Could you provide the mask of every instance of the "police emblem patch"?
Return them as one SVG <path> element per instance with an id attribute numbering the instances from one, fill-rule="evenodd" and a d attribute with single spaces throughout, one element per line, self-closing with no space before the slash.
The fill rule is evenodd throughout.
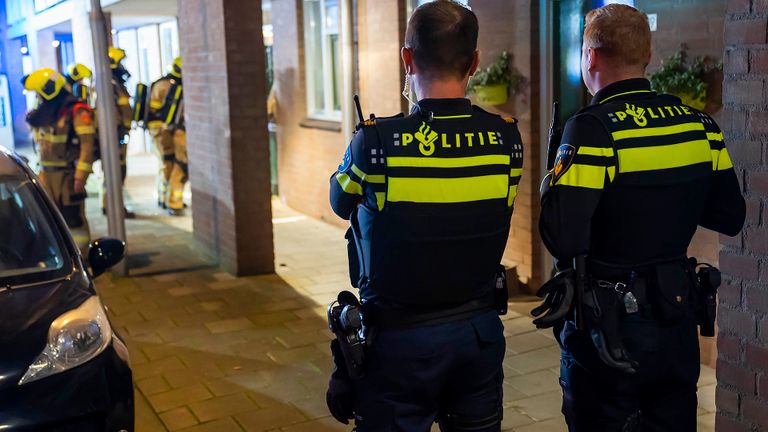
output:
<path id="1" fill-rule="evenodd" d="M 351 146 L 349 146 L 346 151 L 344 155 L 342 163 L 340 164 L 338 168 L 338 172 L 342 173 L 346 172 L 350 169 L 352 162 L 351 150 Z"/>
<path id="2" fill-rule="evenodd" d="M 556 156 L 553 170 L 552 185 L 556 184 L 558 180 L 562 177 L 572 164 L 575 154 L 576 154 L 575 147 L 569 144 L 562 144 L 558 149 Z"/>

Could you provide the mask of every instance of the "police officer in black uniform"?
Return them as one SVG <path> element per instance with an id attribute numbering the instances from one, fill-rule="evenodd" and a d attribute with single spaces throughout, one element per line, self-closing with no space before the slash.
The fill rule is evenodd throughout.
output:
<path id="1" fill-rule="evenodd" d="M 327 401 L 332 414 L 343 423 L 354 418 L 358 431 L 428 431 L 436 420 L 444 431 L 499 431 L 502 415 L 502 362 L 505 350 L 503 327 L 494 308 L 493 295 L 502 256 L 509 233 L 510 221 L 521 173 L 523 150 L 516 120 L 487 113 L 464 98 L 469 77 L 475 72 L 480 58 L 477 49 L 478 23 L 475 14 L 455 1 L 439 0 L 417 7 L 409 22 L 402 54 L 407 75 L 419 100 L 411 114 L 362 122 L 338 170 L 330 178 L 330 199 L 333 210 L 343 219 L 350 219 L 361 263 L 352 283 L 359 287 L 369 342 L 361 379 L 349 381 L 338 349 L 333 349 L 337 367 L 331 379 Z"/>
<path id="2" fill-rule="evenodd" d="M 579 327 L 578 320 L 595 314 L 569 319 L 555 327 L 562 348 L 561 383 L 563 390 L 563 411 L 571 432 L 619 431 L 696 431 L 697 387 L 700 364 L 695 312 L 699 295 L 693 267 L 685 254 L 698 225 L 733 237 L 740 232 L 745 218 L 745 203 L 719 127 L 709 116 L 683 104 L 678 98 L 654 93 L 644 75 L 650 56 L 651 35 L 646 15 L 629 6 L 614 4 L 594 10 L 587 16 L 582 57 L 582 71 L 585 84 L 594 97 L 591 104 L 567 121 L 554 168 L 544 180 L 540 224 L 541 236 L 562 270 L 577 257 L 586 255 L 587 293 L 600 299 L 602 314 L 596 322 L 602 329 Z M 618 334 L 613 345 L 605 347 L 606 334 Z"/>

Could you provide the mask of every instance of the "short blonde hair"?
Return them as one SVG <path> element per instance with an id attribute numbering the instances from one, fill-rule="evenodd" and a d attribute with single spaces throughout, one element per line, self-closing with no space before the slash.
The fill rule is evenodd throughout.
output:
<path id="1" fill-rule="evenodd" d="M 645 14 L 630 6 L 619 4 L 610 4 L 591 11 L 587 14 L 585 22 L 584 41 L 586 47 L 600 50 L 621 66 L 639 66 L 646 67 L 650 61 L 651 51 L 651 33 L 648 18 Z"/>

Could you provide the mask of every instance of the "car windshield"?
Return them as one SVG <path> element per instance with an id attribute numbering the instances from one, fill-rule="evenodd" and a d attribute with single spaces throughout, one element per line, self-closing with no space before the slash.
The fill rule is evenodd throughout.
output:
<path id="1" fill-rule="evenodd" d="M 35 185 L 25 176 L 0 176 L 0 287 L 37 283 L 66 275 L 71 269 L 66 268 L 69 258 L 53 220 Z"/>

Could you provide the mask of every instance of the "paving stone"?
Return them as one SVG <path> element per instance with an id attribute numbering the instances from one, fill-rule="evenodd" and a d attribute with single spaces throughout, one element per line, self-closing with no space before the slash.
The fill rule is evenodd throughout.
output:
<path id="1" fill-rule="evenodd" d="M 205 422 L 223 418 L 250 411 L 258 408 L 251 399 L 250 399 L 243 393 L 236 393 L 190 404 L 189 407 L 197 418 L 202 422 Z"/>
<path id="2" fill-rule="evenodd" d="M 281 431 L 288 432 L 345 432 L 349 430 L 349 426 L 344 426 L 331 417 L 324 417 L 319 419 L 282 428 Z"/>
<path id="3" fill-rule="evenodd" d="M 205 323 L 205 325 L 209 330 L 213 334 L 230 332 L 244 329 L 253 328 L 254 324 L 245 317 L 240 317 L 242 318 L 237 318 L 224 320 L 214 321 Z"/>
<path id="4" fill-rule="evenodd" d="M 172 390 L 159 394 L 148 396 L 149 403 L 156 412 L 160 413 L 195 402 L 211 398 L 212 394 L 208 391 L 206 387 L 201 384 L 195 384 L 190 386 Z"/>
<path id="5" fill-rule="evenodd" d="M 185 368 L 185 367 L 177 357 L 170 357 L 166 358 L 153 361 L 149 361 L 143 364 L 132 364 L 133 376 L 135 380 L 154 376 L 162 374 L 162 373 Z"/>
<path id="6" fill-rule="evenodd" d="M 182 432 L 240 432 L 244 430 L 234 421 L 230 418 L 226 418 L 228 419 L 223 419 L 179 430 Z"/>
<path id="7" fill-rule="evenodd" d="M 148 396 L 151 395 L 169 390 L 171 388 L 162 376 L 156 376 L 140 380 L 135 382 L 136 386 L 140 389 L 143 394 Z"/>
<path id="8" fill-rule="evenodd" d="M 190 427 L 199 424 L 198 420 L 195 417 L 186 407 L 180 407 L 160 414 L 160 418 L 165 425 L 166 428 L 170 431 L 175 431 L 181 429 Z"/>
<path id="9" fill-rule="evenodd" d="M 249 432 L 264 431 L 275 428 L 308 421 L 309 420 L 293 407 L 287 406 L 276 406 L 246 413 L 235 416 L 235 418 L 245 431 Z"/>
<path id="10" fill-rule="evenodd" d="M 559 383 L 559 375 L 547 370 L 525 374 L 519 376 L 506 378 L 505 383 L 511 386 L 522 393 L 528 396 L 533 396 L 553 392 L 557 392 L 561 390 Z"/>

